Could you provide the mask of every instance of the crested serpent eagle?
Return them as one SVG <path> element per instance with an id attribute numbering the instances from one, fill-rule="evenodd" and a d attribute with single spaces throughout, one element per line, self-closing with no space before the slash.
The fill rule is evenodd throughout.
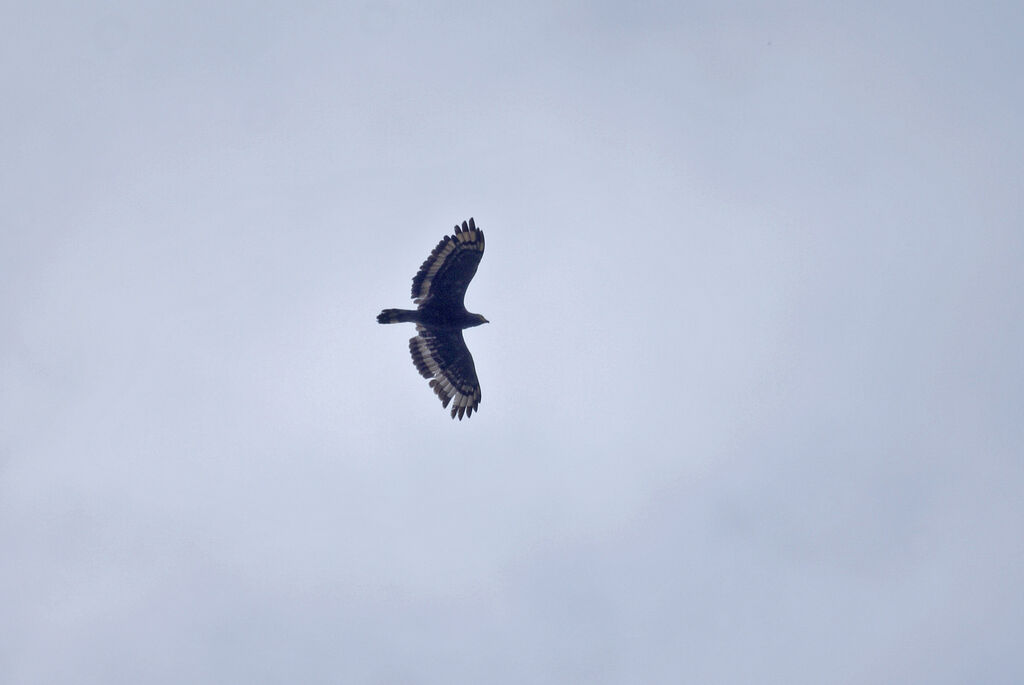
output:
<path id="1" fill-rule="evenodd" d="M 463 304 L 466 290 L 476 272 L 484 250 L 484 235 L 471 218 L 460 226 L 456 225 L 454 234 L 445 236 L 422 264 L 412 283 L 412 298 L 418 306 L 417 310 L 385 309 L 376 318 L 382 324 L 412 322 L 416 324 L 417 335 L 410 339 L 409 346 L 414 364 L 421 375 L 430 380 L 429 384 L 446 408 L 451 404 L 451 418 L 471 416 L 481 402 L 481 391 L 473 359 L 465 343 L 462 330 L 489 322 L 483 316 L 468 312 Z"/>

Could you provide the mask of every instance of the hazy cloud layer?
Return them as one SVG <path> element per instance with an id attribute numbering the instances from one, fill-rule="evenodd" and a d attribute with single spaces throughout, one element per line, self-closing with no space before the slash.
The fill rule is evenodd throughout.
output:
<path id="1" fill-rule="evenodd" d="M 381 683 L 1014 683 L 1024 679 L 1023 345 L 1024 161 L 1023 13 L 1012 4 L 866 7 L 654 3 L 494 7 L 443 3 L 288 4 L 38 3 L 1 10 L 0 279 L 0 680 L 6 683 L 354 682 Z M 479 415 L 452 423 L 408 359 L 409 326 L 377 326 L 380 308 L 406 305 L 411 275 L 444 232 L 471 215 L 487 233 L 488 250 L 466 300 L 493 323 L 466 333 L 484 389 Z"/>

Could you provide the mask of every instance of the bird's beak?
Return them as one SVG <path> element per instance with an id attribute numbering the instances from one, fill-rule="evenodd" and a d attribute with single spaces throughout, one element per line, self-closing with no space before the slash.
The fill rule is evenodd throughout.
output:
<path id="1" fill-rule="evenodd" d="M 484 323 L 491 323 L 486 319 L 484 317 L 483 322 Z"/>

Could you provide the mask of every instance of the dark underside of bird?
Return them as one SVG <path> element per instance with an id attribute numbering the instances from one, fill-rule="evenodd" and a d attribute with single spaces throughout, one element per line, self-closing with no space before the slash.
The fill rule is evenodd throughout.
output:
<path id="1" fill-rule="evenodd" d="M 451 405 L 451 417 L 461 419 L 478 410 L 482 394 L 473 359 L 464 341 L 462 330 L 489 322 L 483 316 L 468 312 L 464 305 L 465 293 L 476 271 L 484 251 L 484 235 L 471 218 L 441 240 L 421 266 L 412 282 L 412 298 L 418 309 L 385 309 L 376 317 L 379 323 L 416 323 L 417 335 L 408 342 L 415 367 L 429 382 L 445 408 Z"/>

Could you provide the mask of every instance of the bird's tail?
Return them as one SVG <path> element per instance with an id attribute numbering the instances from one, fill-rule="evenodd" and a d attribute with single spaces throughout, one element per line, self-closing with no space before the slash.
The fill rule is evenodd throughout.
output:
<path id="1" fill-rule="evenodd" d="M 413 310 L 395 309 L 384 309 L 377 317 L 378 323 L 387 324 L 405 322 L 416 322 L 418 319 L 418 312 Z"/>

